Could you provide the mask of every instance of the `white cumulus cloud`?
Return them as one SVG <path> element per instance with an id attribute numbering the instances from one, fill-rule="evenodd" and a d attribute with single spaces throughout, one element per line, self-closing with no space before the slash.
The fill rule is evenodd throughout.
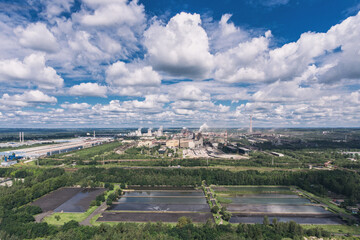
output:
<path id="1" fill-rule="evenodd" d="M 149 60 L 156 70 L 162 71 L 172 76 L 187 77 L 198 79 L 207 78 L 213 66 L 213 58 L 209 51 L 209 44 L 207 34 L 201 25 L 200 14 L 191 14 L 183 12 L 173 17 L 165 26 L 156 20 L 144 34 L 145 38 L 145 45 L 147 49 Z"/>
<path id="2" fill-rule="evenodd" d="M 0 60 L 0 82 L 4 82 L 8 84 L 12 83 L 14 81 L 19 82 L 23 85 L 31 83 L 41 88 L 48 89 L 52 89 L 62 87 L 64 80 L 59 76 L 54 68 L 46 66 L 45 61 L 45 55 L 37 53 L 26 56 L 22 62 L 17 59 Z"/>
<path id="3" fill-rule="evenodd" d="M 73 110 L 81 110 L 89 108 L 90 106 L 92 106 L 87 103 L 65 103 L 60 105 L 62 106 L 60 107 Z"/>
<path id="4" fill-rule="evenodd" d="M 149 66 L 141 67 L 135 67 L 134 69 L 130 69 L 124 62 L 118 61 L 110 66 L 106 71 L 106 82 L 113 86 L 129 86 L 133 85 L 150 86 L 158 85 L 161 83 L 161 79 L 160 75 Z"/>
<path id="5" fill-rule="evenodd" d="M 22 94 L 8 95 L 10 94 L 3 94 L 2 98 L 0 100 L 0 104 L 11 106 L 22 107 L 40 104 L 49 104 L 56 103 L 57 101 L 56 97 L 49 96 L 38 90 L 29 90 L 31 91 L 27 91 Z"/>
<path id="6" fill-rule="evenodd" d="M 106 86 L 102 86 L 96 83 L 92 83 L 88 82 L 90 83 L 80 83 L 82 84 L 72 86 L 68 91 L 69 94 L 75 96 L 85 96 L 102 97 L 106 97 L 107 92 L 107 88 Z"/>
<path id="7" fill-rule="evenodd" d="M 14 30 L 19 39 L 19 43 L 24 47 L 29 48 L 40 51 L 49 52 L 54 52 L 59 50 L 59 47 L 57 41 L 52 32 L 50 32 L 45 24 L 40 22 L 36 22 L 38 23 L 32 23 L 30 24 L 25 28 L 19 26 Z"/>

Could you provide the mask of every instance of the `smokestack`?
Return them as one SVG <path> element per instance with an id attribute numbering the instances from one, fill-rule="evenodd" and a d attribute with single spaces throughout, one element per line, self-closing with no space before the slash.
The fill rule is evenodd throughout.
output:
<path id="1" fill-rule="evenodd" d="M 24 142 L 24 132 L 22 132 L 22 142 Z"/>
<path id="2" fill-rule="evenodd" d="M 252 115 L 250 115 L 250 122 L 249 133 L 252 133 L 253 132 L 252 125 Z"/>
<path id="3" fill-rule="evenodd" d="M 19 138 L 20 144 L 22 141 L 22 134 L 23 133 L 19 132 Z"/>
<path id="4" fill-rule="evenodd" d="M 94 129 L 93 135 L 94 139 L 96 136 L 95 131 Z"/>

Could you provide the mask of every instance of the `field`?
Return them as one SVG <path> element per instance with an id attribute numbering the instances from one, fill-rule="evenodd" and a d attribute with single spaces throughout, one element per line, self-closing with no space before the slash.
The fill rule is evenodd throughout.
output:
<path id="1" fill-rule="evenodd" d="M 87 212 L 81 213 L 54 213 L 51 215 L 44 218 L 43 221 L 49 224 L 56 225 L 63 225 L 63 224 L 72 220 L 74 220 L 78 222 L 80 222 L 86 219 L 97 207 L 98 206 L 92 206 L 94 207 L 90 207 Z"/>
<path id="2" fill-rule="evenodd" d="M 33 202 L 32 205 L 38 206 L 45 212 L 49 211 L 60 212 L 86 212 L 90 205 L 90 202 L 95 199 L 97 195 L 99 195 L 106 190 L 103 188 L 89 189 L 83 188 L 61 188 L 52 192 Z"/>
<path id="3" fill-rule="evenodd" d="M 343 234 L 345 233 L 352 234 L 360 235 L 360 227 L 358 226 L 339 225 L 322 225 L 321 228 L 332 233 Z M 306 229 L 314 228 L 317 225 L 302 225 L 303 228 Z"/>
<path id="4" fill-rule="evenodd" d="M 195 222 L 205 222 L 209 219 L 212 219 L 209 206 L 202 191 L 188 188 L 185 190 L 178 190 L 166 187 L 161 190 L 148 190 L 152 187 L 146 187 L 142 190 L 127 190 L 121 198 L 110 206 L 107 211 L 103 213 L 101 217 L 96 221 L 101 222 L 112 222 L 117 221 L 121 222 L 125 221 L 134 222 L 155 222 L 159 221 L 166 222 L 177 222 L 178 218 L 182 216 L 190 217 Z"/>

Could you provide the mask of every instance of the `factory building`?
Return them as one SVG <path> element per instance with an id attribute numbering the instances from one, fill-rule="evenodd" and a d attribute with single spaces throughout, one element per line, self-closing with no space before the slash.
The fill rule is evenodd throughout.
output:
<path id="1" fill-rule="evenodd" d="M 252 151 L 250 149 L 242 147 L 239 147 L 239 150 L 238 150 L 240 154 L 244 154 L 247 155 Z"/>
<path id="2" fill-rule="evenodd" d="M 1 167 L 9 167 L 17 163 L 17 161 L 3 161 L 5 162 L 1 162 Z"/>
<path id="3" fill-rule="evenodd" d="M 190 139 L 181 139 L 180 142 L 180 147 L 183 148 L 195 148 L 195 144 L 194 140 Z"/>
<path id="4" fill-rule="evenodd" d="M 176 139 L 171 139 L 173 140 L 167 140 L 166 142 L 166 146 L 170 148 L 172 148 L 179 147 L 180 145 L 180 140 Z"/>
<path id="5" fill-rule="evenodd" d="M 279 157 L 284 157 L 284 154 L 275 152 L 271 152 L 272 155 Z"/>

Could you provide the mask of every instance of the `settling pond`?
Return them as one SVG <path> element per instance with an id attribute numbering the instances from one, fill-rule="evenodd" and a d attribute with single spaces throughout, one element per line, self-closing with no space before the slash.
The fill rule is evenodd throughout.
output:
<path id="1" fill-rule="evenodd" d="M 216 187 L 214 188 L 216 192 L 223 200 L 222 205 L 227 207 L 227 210 L 233 214 L 230 220 L 231 223 L 262 223 L 264 216 L 269 216 L 270 221 L 275 218 L 282 222 L 294 221 L 300 224 L 342 224 L 341 220 L 335 215 L 316 204 L 311 203 L 308 199 L 303 198 L 292 192 L 289 187 L 244 186 L 234 187 L 233 186 L 229 187 Z"/>
<path id="2" fill-rule="evenodd" d="M 132 221 L 136 222 L 151 221 L 176 222 L 179 217 L 184 216 L 190 217 L 195 222 L 206 222 L 207 219 L 212 219 L 212 214 L 210 213 L 210 209 L 203 192 L 199 190 L 147 190 L 125 191 L 124 195 L 116 202 L 111 205 L 102 215 L 97 221 Z"/>

